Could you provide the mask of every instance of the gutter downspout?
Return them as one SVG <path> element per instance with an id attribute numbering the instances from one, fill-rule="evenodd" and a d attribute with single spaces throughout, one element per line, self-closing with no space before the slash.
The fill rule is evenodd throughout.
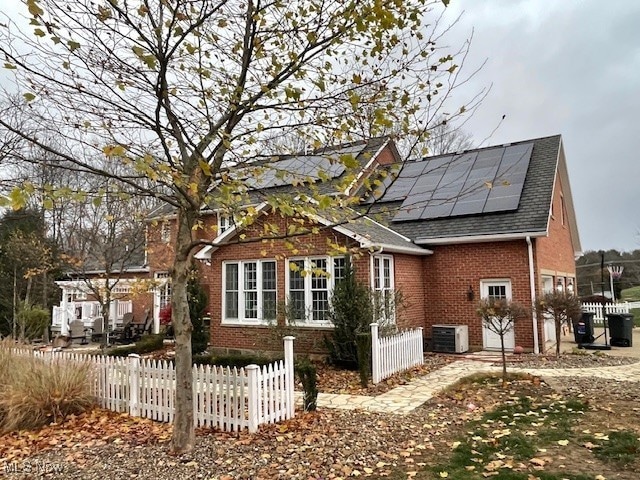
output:
<path id="1" fill-rule="evenodd" d="M 529 272 L 530 287 L 532 307 L 533 338 L 534 342 L 534 354 L 540 354 L 538 330 L 538 322 L 537 313 L 535 307 L 535 278 L 533 258 L 533 251 L 531 237 L 527 235 L 526 240 L 528 248 Z"/>

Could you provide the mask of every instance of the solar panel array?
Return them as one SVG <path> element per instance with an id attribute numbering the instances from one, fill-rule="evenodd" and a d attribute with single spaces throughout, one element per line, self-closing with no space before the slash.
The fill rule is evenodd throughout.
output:
<path id="1" fill-rule="evenodd" d="M 341 176 L 346 168 L 341 158 L 348 155 L 356 158 L 367 145 L 363 144 L 345 147 L 328 153 L 324 155 L 303 155 L 283 158 L 266 164 L 258 168 L 251 169 L 251 174 L 246 182 L 249 188 L 255 190 L 294 184 L 302 182 L 313 182 L 326 178 L 332 179 Z"/>
<path id="2" fill-rule="evenodd" d="M 418 161 L 406 163 L 397 176 L 390 176 L 383 187 L 384 191 L 382 201 L 404 201 L 392 221 L 421 220 L 515 210 L 517 210 L 533 148 L 533 143 L 522 144 L 489 148 L 474 152 L 428 158 Z"/>

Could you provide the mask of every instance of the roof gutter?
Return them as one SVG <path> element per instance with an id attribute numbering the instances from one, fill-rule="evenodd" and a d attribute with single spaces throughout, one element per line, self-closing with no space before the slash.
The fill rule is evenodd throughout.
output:
<path id="1" fill-rule="evenodd" d="M 499 234 L 479 235 L 467 236 L 447 237 L 433 238 L 416 238 L 415 243 L 419 245 L 443 245 L 469 243 L 476 243 L 500 241 L 519 240 L 530 238 L 543 237 L 547 236 L 547 231 L 540 231 L 538 232 L 528 232 Z"/>
<path id="2" fill-rule="evenodd" d="M 391 253 L 401 253 L 415 255 L 429 255 L 433 254 L 433 251 L 425 248 L 417 248 L 405 247 L 393 245 L 377 243 L 371 244 L 371 248 L 380 250 L 373 253 L 380 253 L 383 251 Z"/>
<path id="3" fill-rule="evenodd" d="M 540 354 L 538 328 L 538 323 L 537 314 L 535 306 L 536 297 L 535 292 L 535 282 L 534 259 L 531 237 L 527 235 L 526 239 L 528 251 L 529 270 L 530 290 L 531 294 L 532 314 L 533 339 L 534 343 L 534 354 Z"/>

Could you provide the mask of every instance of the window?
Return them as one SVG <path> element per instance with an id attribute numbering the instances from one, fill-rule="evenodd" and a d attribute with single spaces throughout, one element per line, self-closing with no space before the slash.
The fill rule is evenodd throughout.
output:
<path id="1" fill-rule="evenodd" d="M 378 321 L 395 322 L 395 302 L 393 257 L 389 255 L 374 255 L 372 258 L 372 282 L 374 294 L 374 302 L 375 314 Z"/>
<path id="2" fill-rule="evenodd" d="M 564 196 L 562 195 L 560 195 L 560 206 L 561 210 L 560 215 L 561 219 L 561 223 L 564 227 L 565 223 L 565 205 Z"/>
<path id="3" fill-rule="evenodd" d="M 161 227 L 161 241 L 167 243 L 169 243 L 171 238 L 171 224 L 167 221 L 163 221 Z"/>
<path id="4" fill-rule="evenodd" d="M 330 324 L 330 298 L 335 284 L 344 278 L 345 262 L 345 257 L 308 257 L 299 259 L 293 259 L 288 262 L 288 299 L 294 319 L 298 321 L 320 324 Z"/>
<path id="5" fill-rule="evenodd" d="M 70 302 L 74 302 L 80 300 L 86 300 L 87 298 L 87 292 L 80 289 L 72 289 L 67 295 L 67 301 Z"/>
<path id="6" fill-rule="evenodd" d="M 223 321 L 232 322 L 263 323 L 276 318 L 277 288 L 276 263 L 273 259 L 260 261 L 223 262 Z"/>
<path id="7" fill-rule="evenodd" d="M 511 298 L 511 284 L 510 280 L 482 280 L 481 285 L 482 299 L 495 300 L 503 299 L 510 300 Z"/>
<path id="8" fill-rule="evenodd" d="M 228 215 L 223 214 L 219 212 L 218 215 L 218 229 L 217 234 L 220 235 L 226 231 L 233 227 L 233 223 L 232 218 Z"/>
<path id="9" fill-rule="evenodd" d="M 165 307 L 170 304 L 171 300 L 171 286 L 169 273 L 165 272 L 155 273 L 155 278 L 158 283 L 157 291 L 158 299 L 159 310 L 161 310 Z"/>

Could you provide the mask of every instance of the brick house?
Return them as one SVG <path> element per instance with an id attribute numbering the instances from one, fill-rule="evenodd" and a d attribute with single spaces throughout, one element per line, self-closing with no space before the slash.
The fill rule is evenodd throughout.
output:
<path id="1" fill-rule="evenodd" d="M 425 340 L 430 340 L 432 324 L 467 325 L 471 348 L 498 349 L 500 340 L 484 329 L 475 312 L 478 300 L 489 296 L 512 298 L 530 309 L 536 296 L 553 288 L 572 290 L 575 284 L 575 258 L 581 250 L 562 141 L 559 135 L 404 162 L 390 139 L 380 138 L 339 146 L 287 159 L 288 170 L 304 169 L 306 177 L 328 191 L 349 172 L 334 167 L 328 179 L 308 174 L 310 165 L 334 165 L 326 159 L 348 153 L 356 159 L 358 170 L 348 188 L 335 195 L 360 199 L 359 204 L 323 211 L 316 204 L 294 217 L 274 212 L 268 197 L 273 193 L 295 196 L 305 188 L 280 179 L 272 186 L 263 183 L 251 202 L 257 218 L 247 226 L 212 207 L 202 211 L 203 228 L 196 233 L 210 244 L 196 251 L 202 281 L 209 293 L 209 309 L 212 347 L 219 350 L 278 350 L 277 335 L 286 327 L 294 331 L 298 351 L 322 352 L 322 338 L 331 328 L 328 313 L 332 286 L 341 276 L 347 250 L 351 253 L 358 277 L 381 297 L 390 297 L 394 291 L 401 291 L 407 306 L 391 315 L 400 327 L 424 327 Z M 153 311 L 157 330 L 159 309 L 170 299 L 170 283 L 166 281 L 173 253 L 173 225 L 171 211 L 163 207 L 150 214 L 147 237 L 148 278 L 157 280 L 160 287 L 154 291 Z M 514 334 L 507 339 L 508 349 L 518 344 L 531 351 L 546 351 L 555 337 L 552 323 L 532 316 L 516 325 Z M 265 232 L 285 232 L 306 227 L 308 233 L 285 239 Z M 245 238 L 263 238 L 247 244 Z M 292 326 L 282 316 L 285 310 Z"/>

